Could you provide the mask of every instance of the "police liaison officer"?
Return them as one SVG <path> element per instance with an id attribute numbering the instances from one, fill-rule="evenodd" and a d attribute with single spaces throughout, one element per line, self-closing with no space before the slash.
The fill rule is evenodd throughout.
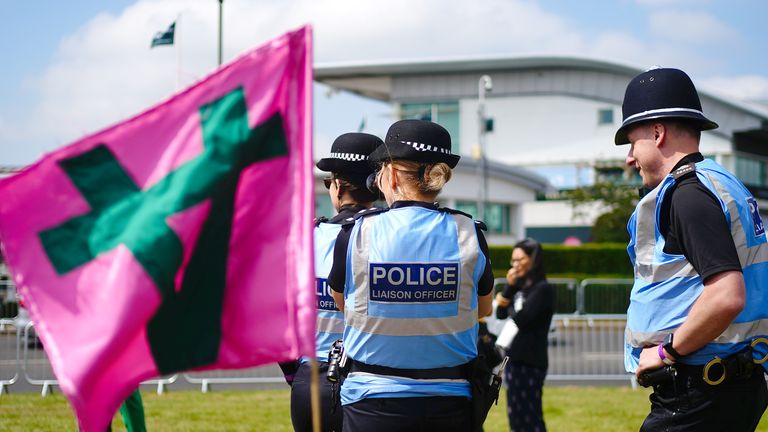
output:
<path id="1" fill-rule="evenodd" d="M 342 411 L 337 399 L 333 398 L 331 384 L 325 378 L 328 367 L 328 354 L 333 342 L 342 337 L 343 327 L 343 314 L 337 309 L 327 284 L 327 277 L 331 267 L 335 242 L 342 224 L 354 222 L 353 216 L 360 211 L 370 207 L 379 195 L 366 189 L 366 179 L 374 170 L 368 160 L 369 154 L 382 143 L 381 139 L 373 135 L 362 133 L 348 133 L 340 136 L 332 143 L 330 156 L 322 159 L 316 164 L 319 169 L 331 174 L 323 179 L 332 203 L 338 214 L 329 220 L 323 218 L 316 221 L 314 238 L 317 305 L 318 315 L 317 320 L 316 357 L 320 365 L 321 411 L 322 431 L 342 431 Z M 312 431 L 312 417 L 310 393 L 310 365 L 307 359 L 301 359 L 291 389 L 291 419 L 296 432 Z"/>
<path id="2" fill-rule="evenodd" d="M 641 384 L 652 385 L 651 410 L 640 430 L 733 431 L 754 431 L 768 403 L 768 393 L 763 375 L 768 347 L 766 336 L 768 328 L 768 249 L 765 232 L 754 197 L 734 175 L 699 152 L 700 131 L 719 127 L 703 115 L 698 94 L 690 78 L 681 70 L 656 68 L 638 75 L 627 86 L 623 104 L 623 123 L 615 137 L 615 144 L 631 144 L 625 163 L 638 169 L 648 193 L 641 198 L 629 222 L 630 241 L 628 251 L 634 266 L 635 280 L 627 316 L 625 363 L 627 370 L 636 374 Z"/>
<path id="3" fill-rule="evenodd" d="M 419 120 L 403 120 L 392 124 L 383 144 L 371 156 L 372 161 L 381 164 L 376 176 L 376 183 L 390 206 L 388 210 L 371 209 L 357 216 L 355 226 L 342 230 L 337 241 L 334 262 L 329 279 L 335 300 L 345 315 L 344 346 L 351 368 L 341 390 L 345 429 L 353 431 L 469 431 L 471 426 L 471 396 L 466 367 L 477 355 L 478 317 L 491 313 L 493 279 L 484 236 L 472 218 L 454 210 L 440 208 L 434 202 L 460 157 L 451 153 L 450 134 L 438 124 Z"/>

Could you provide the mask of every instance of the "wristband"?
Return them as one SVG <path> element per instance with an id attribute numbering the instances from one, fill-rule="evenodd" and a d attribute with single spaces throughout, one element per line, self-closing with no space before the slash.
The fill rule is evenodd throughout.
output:
<path id="1" fill-rule="evenodd" d="M 672 356 L 676 360 L 681 360 L 684 356 L 682 355 L 673 348 L 673 333 L 667 334 L 667 336 L 662 346 L 664 350 Z"/>
<path id="2" fill-rule="evenodd" d="M 663 345 L 659 344 L 661 345 L 658 345 L 658 353 L 659 357 L 665 365 L 669 365 L 668 366 L 673 364 L 673 361 L 665 355 Z"/>

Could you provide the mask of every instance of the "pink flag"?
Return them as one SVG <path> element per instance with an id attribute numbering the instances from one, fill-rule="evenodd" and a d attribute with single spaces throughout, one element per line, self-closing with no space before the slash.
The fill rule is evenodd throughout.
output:
<path id="1" fill-rule="evenodd" d="M 83 431 L 104 431 L 122 401 L 144 380 L 177 371 L 240 368 L 313 354 L 315 323 L 312 248 L 313 191 L 311 137 L 311 27 L 304 27 L 248 52 L 189 89 L 131 119 L 51 153 L 18 174 L 0 182 L 0 240 L 20 293 L 26 302 L 63 391 L 73 406 Z"/>

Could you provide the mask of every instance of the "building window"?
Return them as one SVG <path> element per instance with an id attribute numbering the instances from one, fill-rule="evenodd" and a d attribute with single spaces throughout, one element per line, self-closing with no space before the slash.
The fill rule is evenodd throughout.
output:
<path id="1" fill-rule="evenodd" d="M 331 219 L 335 212 L 328 193 L 315 194 L 315 216 L 318 217 L 324 216 Z"/>
<path id="2" fill-rule="evenodd" d="M 485 209 L 485 214 L 483 222 L 487 225 L 489 233 L 496 234 L 511 234 L 510 219 L 511 212 L 510 205 L 498 203 L 487 203 Z M 468 201 L 456 201 L 456 209 L 474 216 L 478 218 L 477 203 Z"/>
<path id="3" fill-rule="evenodd" d="M 614 113 L 613 109 L 598 109 L 598 125 L 606 125 L 613 124 L 613 117 Z"/>
<path id="4" fill-rule="evenodd" d="M 768 182 L 766 182 L 766 161 L 758 160 L 752 158 L 736 157 L 736 175 L 744 184 L 756 186 L 768 186 Z"/>
<path id="5" fill-rule="evenodd" d="M 458 102 L 438 102 L 434 103 L 403 103 L 400 108 L 401 112 L 401 119 L 418 119 L 432 121 L 437 123 L 444 127 L 449 133 L 451 137 L 452 147 L 452 153 L 456 154 L 460 154 L 459 137 L 459 106 Z"/>

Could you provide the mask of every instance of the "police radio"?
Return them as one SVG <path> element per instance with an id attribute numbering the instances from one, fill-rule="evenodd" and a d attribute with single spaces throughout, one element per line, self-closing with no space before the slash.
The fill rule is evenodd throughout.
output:
<path id="1" fill-rule="evenodd" d="M 332 345 L 328 355 L 328 369 L 326 375 L 328 381 L 335 384 L 339 382 L 342 375 L 342 371 L 345 367 L 347 358 L 343 346 L 343 341 L 338 338 Z"/>

